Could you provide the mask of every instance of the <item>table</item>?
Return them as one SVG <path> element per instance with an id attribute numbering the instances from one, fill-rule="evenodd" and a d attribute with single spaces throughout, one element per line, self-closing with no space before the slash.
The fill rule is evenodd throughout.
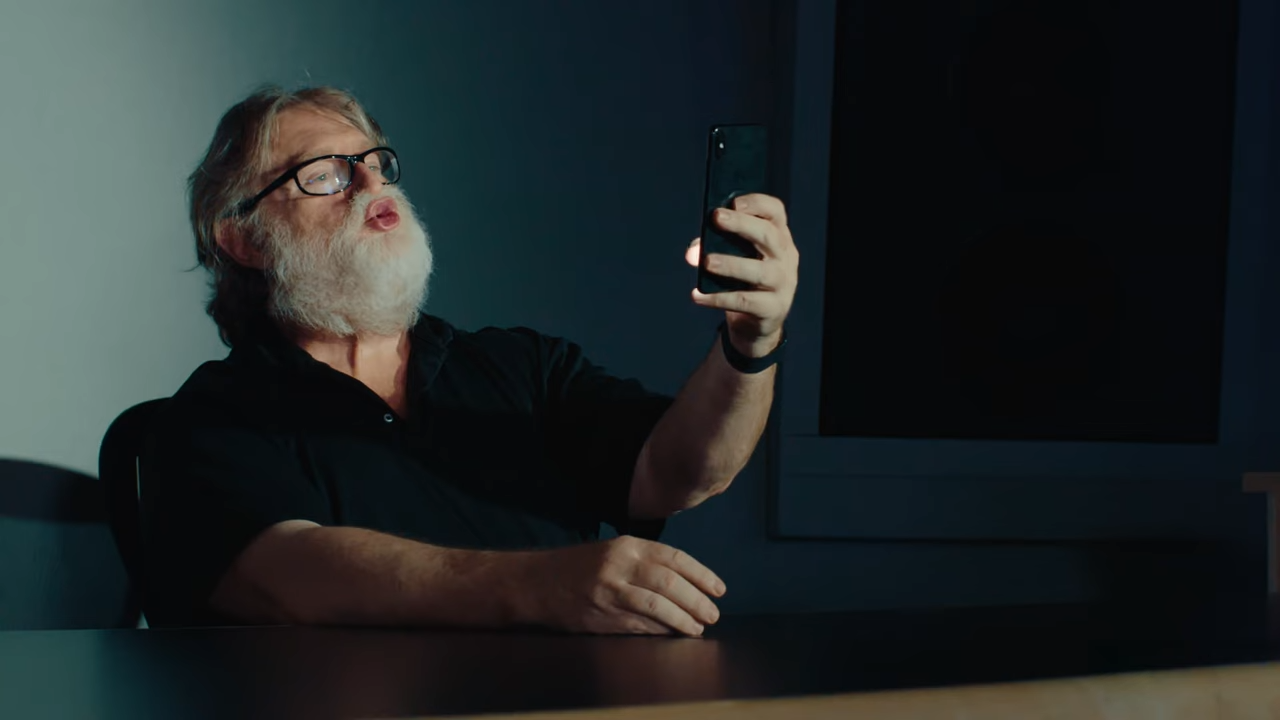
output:
<path id="1" fill-rule="evenodd" d="M 668 717 L 716 717 L 714 711 L 742 710 L 723 701 L 758 700 L 787 703 L 806 695 L 820 716 L 824 695 L 948 687 L 1131 672 L 1280 661 L 1280 643 L 1267 633 L 1267 603 L 1224 599 L 1215 604 L 1110 607 L 1081 605 L 743 617 L 726 617 L 702 639 L 564 636 L 558 634 L 268 627 L 189 630 L 133 630 L 0 633 L 0 718 L 298 718 L 397 717 L 601 709 L 605 717 L 639 717 L 636 710 L 608 710 L 625 706 L 674 713 Z M 1279 666 L 1239 669 L 1239 673 L 1277 671 Z M 721 704 L 691 707 L 679 705 L 710 701 Z M 1280 675 L 1272 683 L 1280 704 Z"/>

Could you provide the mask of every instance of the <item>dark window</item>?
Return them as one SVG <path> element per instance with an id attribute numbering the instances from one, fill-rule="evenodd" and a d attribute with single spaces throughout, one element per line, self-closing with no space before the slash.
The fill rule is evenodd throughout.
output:
<path id="1" fill-rule="evenodd" d="M 825 296 L 820 434 L 837 436 L 1209 443 L 1217 440 L 1234 106 L 1236 4 L 1217 0 L 994 2 L 843 0 L 838 7 Z"/>

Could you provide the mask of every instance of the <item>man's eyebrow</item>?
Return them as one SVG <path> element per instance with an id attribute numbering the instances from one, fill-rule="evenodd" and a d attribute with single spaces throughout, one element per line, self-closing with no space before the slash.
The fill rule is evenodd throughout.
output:
<path id="1" fill-rule="evenodd" d="M 284 159 L 280 164 L 269 169 L 266 174 L 275 177 L 303 162 L 311 159 L 331 156 L 336 153 L 326 153 L 310 149 L 297 151 Z"/>
<path id="2" fill-rule="evenodd" d="M 271 168 L 267 173 L 271 175 L 278 175 L 285 172 L 289 169 L 306 160 L 318 156 L 317 154 L 313 154 L 309 151 L 297 151 L 284 159 L 281 163 Z"/>

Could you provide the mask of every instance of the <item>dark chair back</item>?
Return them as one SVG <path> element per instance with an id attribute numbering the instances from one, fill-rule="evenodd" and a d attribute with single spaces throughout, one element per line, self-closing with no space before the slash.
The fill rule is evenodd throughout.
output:
<path id="1" fill-rule="evenodd" d="M 162 398 L 140 403 L 126 410 L 113 421 L 104 436 L 99 452 L 99 475 L 106 498 L 107 515 L 115 543 L 137 597 L 145 586 L 143 582 L 142 535 L 140 504 L 141 480 L 138 470 L 138 459 L 153 418 L 166 400 Z"/>

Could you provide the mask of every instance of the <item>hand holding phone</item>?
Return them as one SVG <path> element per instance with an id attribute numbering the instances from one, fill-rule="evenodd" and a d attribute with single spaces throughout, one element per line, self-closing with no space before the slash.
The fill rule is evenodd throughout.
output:
<path id="1" fill-rule="evenodd" d="M 748 289 L 749 285 L 737 279 L 720 277 L 707 271 L 705 260 L 709 254 L 725 254 L 751 258 L 761 257 L 755 247 L 748 241 L 718 229 L 712 215 L 717 209 L 731 207 L 734 198 L 742 195 L 767 192 L 768 155 L 767 132 L 763 125 L 718 125 L 711 128 L 709 134 L 697 287 L 700 292 L 709 294 Z"/>

